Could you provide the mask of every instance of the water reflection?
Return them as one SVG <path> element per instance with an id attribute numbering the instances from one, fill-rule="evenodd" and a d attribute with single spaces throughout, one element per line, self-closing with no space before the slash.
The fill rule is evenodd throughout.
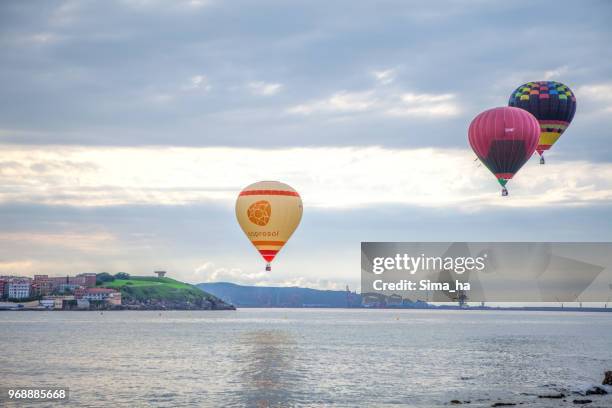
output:
<path id="1" fill-rule="evenodd" d="M 278 330 L 257 330 L 244 333 L 241 337 L 242 352 L 239 357 L 237 366 L 240 371 L 239 376 L 242 389 L 238 395 L 239 405 L 264 408 L 271 407 L 284 407 L 296 405 L 298 377 L 296 373 L 296 343 L 289 333 Z"/>

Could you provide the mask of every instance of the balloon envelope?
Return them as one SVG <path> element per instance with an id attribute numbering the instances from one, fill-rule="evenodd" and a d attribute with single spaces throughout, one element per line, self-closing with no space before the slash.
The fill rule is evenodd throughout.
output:
<path id="1" fill-rule="evenodd" d="M 553 81 L 539 81 L 535 82 L 529 82 L 522 85 L 515 90 L 510 97 L 509 102 L 509 106 L 524 109 L 534 115 L 539 122 L 541 129 L 540 139 L 536 149 L 541 156 L 545 150 L 550 149 L 568 127 L 574 116 L 576 109 L 576 100 L 575 96 L 569 87 L 561 83 Z"/>
<path id="2" fill-rule="evenodd" d="M 540 132 L 539 125 L 535 117 L 525 110 L 512 107 L 500 107 L 485 111 L 476 116 L 470 125 L 468 133 L 469 143 L 480 160 L 495 176 L 500 184 L 504 186 L 533 154 L 537 146 Z"/>
<path id="3" fill-rule="evenodd" d="M 243 189 L 236 200 L 236 217 L 247 237 L 268 263 L 272 261 L 291 236 L 299 224 L 302 216 L 303 208 L 300 196 L 293 188 L 286 184 L 275 181 L 262 181 L 250 185 Z"/>

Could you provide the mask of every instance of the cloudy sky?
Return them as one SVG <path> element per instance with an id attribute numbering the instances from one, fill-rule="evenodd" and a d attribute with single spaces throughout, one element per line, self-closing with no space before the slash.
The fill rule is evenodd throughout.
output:
<path id="1" fill-rule="evenodd" d="M 438 1 L 434 2 L 198 1 L 125 0 L 121 1 L 2 1 L 0 7 L 0 273 L 56 275 L 92 271 L 147 273 L 159 268 L 191 283 L 226 280 L 248 284 L 302 285 L 322 288 L 359 287 L 360 241 L 543 241 L 612 241 L 612 28 L 612 3 L 605 1 Z M 578 98 L 578 111 L 572 124 L 541 167 L 534 156 L 509 185 L 511 197 L 502 199 L 494 177 L 478 163 L 466 142 L 467 125 L 483 109 L 505 105 L 512 90 L 525 81 L 558 80 L 570 86 Z M 261 179 L 282 180 L 299 190 L 306 206 L 301 226 L 278 257 L 271 273 L 262 272 L 264 264 L 234 221 L 233 202 L 242 187 Z"/>

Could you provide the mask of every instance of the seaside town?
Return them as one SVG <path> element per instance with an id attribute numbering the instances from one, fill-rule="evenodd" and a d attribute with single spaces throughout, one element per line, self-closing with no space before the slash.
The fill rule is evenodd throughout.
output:
<path id="1" fill-rule="evenodd" d="M 33 277 L 13 276 L 0 276 L 0 310 L 36 311 L 53 310 L 220 310 L 234 310 L 235 307 L 189 283 L 182 282 L 166 276 L 166 271 L 155 270 L 152 274 L 133 276 L 125 272 L 110 273 L 106 272 L 96 273 L 81 273 L 74 276 L 54 277 L 40 274 Z"/>
<path id="2" fill-rule="evenodd" d="M 36 275 L 32 278 L 19 276 L 0 276 L 0 300 L 8 302 L 17 302 L 32 307 L 37 307 L 45 309 L 90 309 L 93 304 L 102 305 L 109 307 L 121 305 L 121 292 L 110 288 L 96 287 L 97 273 L 82 273 L 75 276 L 51 277 L 47 275 Z"/>

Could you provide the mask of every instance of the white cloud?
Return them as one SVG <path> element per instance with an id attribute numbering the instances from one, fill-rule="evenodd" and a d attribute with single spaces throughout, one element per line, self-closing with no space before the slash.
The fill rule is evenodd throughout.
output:
<path id="1" fill-rule="evenodd" d="M 512 71 L 498 77 L 491 85 L 490 89 L 496 91 L 491 93 L 494 98 L 498 98 L 498 93 L 505 99 L 510 96 L 510 92 L 514 90 L 519 86 L 530 81 L 551 80 L 555 80 L 571 86 L 571 83 L 567 83 L 569 80 L 567 75 L 570 71 L 568 66 L 564 65 L 548 70 L 524 70 Z M 572 67 L 571 74 L 572 78 L 585 74 L 584 68 L 576 67 Z"/>
<path id="2" fill-rule="evenodd" d="M 212 87 L 207 76 L 202 74 L 198 74 L 192 76 L 185 81 L 172 87 L 159 88 L 157 87 L 149 87 L 143 95 L 144 99 L 148 102 L 152 102 L 160 105 L 174 102 L 176 101 L 186 94 L 208 93 Z"/>
<path id="3" fill-rule="evenodd" d="M 612 83 L 600 83 L 598 84 L 592 84 L 579 87 L 575 92 L 578 103 L 581 106 L 586 106 L 586 112 L 591 112 L 597 114 L 606 114 L 612 112 Z"/>
<path id="4" fill-rule="evenodd" d="M 422 104 L 424 105 L 450 101 L 456 97 L 452 94 L 420 94 L 409 93 L 401 95 L 401 97 L 404 102 L 410 104 Z"/>
<path id="5" fill-rule="evenodd" d="M 396 72 L 395 68 L 375 71 L 371 73 L 377 81 L 377 86 L 371 89 L 355 92 L 344 90 L 336 92 L 325 98 L 310 101 L 287 108 L 287 113 L 292 114 L 306 115 L 322 114 L 329 115 L 370 114 L 375 115 L 403 117 L 448 117 L 460 114 L 460 107 L 456 100 L 456 95 L 451 93 L 440 94 L 408 92 L 397 87 L 388 86 L 394 82 Z"/>
<path id="6" fill-rule="evenodd" d="M 0 274 L 8 274 L 23 273 L 23 271 L 30 271 L 33 265 L 33 261 L 29 260 L 16 260 L 12 261 L 0 261 Z"/>
<path id="7" fill-rule="evenodd" d="M 201 0 L 189 0 L 188 3 L 189 6 L 196 8 L 198 8 L 209 5 L 209 1 Z"/>
<path id="8" fill-rule="evenodd" d="M 201 282 L 230 282 L 238 284 L 256 285 L 266 281 L 269 274 L 262 270 L 258 272 L 246 272 L 239 268 L 226 268 L 224 267 L 214 268 L 214 264 L 210 263 L 210 270 L 200 267 L 196 269 L 196 279 L 199 278 Z"/>
<path id="9" fill-rule="evenodd" d="M 167 12 L 170 10 L 175 10 L 180 7 L 187 7 L 197 9 L 205 6 L 209 6 L 212 2 L 211 0 L 183 0 L 172 2 L 170 9 L 169 4 L 162 0 L 121 0 L 122 3 L 129 7 L 137 9 L 146 8 L 155 8 Z"/>
<path id="10" fill-rule="evenodd" d="M 217 267 L 214 262 L 208 261 L 195 268 L 193 279 L 199 282 L 230 282 L 238 284 L 251 285 L 262 285 L 269 282 L 271 274 L 262 269 L 262 270 L 255 272 L 244 272 L 241 268 L 231 267 Z"/>
<path id="11" fill-rule="evenodd" d="M 276 275 L 274 271 L 270 272 L 263 270 L 252 272 L 245 272 L 242 268 L 216 267 L 214 262 L 208 261 L 195 269 L 194 274 L 188 277 L 191 281 L 204 283 L 213 282 L 230 282 L 243 285 L 292 287 L 293 286 L 306 287 L 318 289 L 336 290 L 345 289 L 343 285 L 337 282 L 333 282 L 322 278 L 298 276 L 289 276 L 281 273 Z"/>
<path id="12" fill-rule="evenodd" d="M 454 94 L 423 94 L 399 92 L 395 90 L 375 89 L 366 91 L 360 92 L 351 92 L 343 91 L 335 93 L 326 98 L 309 102 L 291 107 L 286 111 L 291 114 L 311 115 L 316 114 L 346 114 L 367 113 L 391 116 L 430 117 L 445 117 L 456 116 L 461 112 Z"/>
<path id="13" fill-rule="evenodd" d="M 212 262 L 207 261 L 195 268 L 194 272 L 196 273 L 194 274 L 205 274 L 209 272 L 214 267 L 214 263 Z"/>
<path id="14" fill-rule="evenodd" d="M 115 243 L 117 238 L 112 234 L 105 231 L 73 232 L 64 232 L 59 233 L 27 232 L 0 232 L 0 242 L 5 247 L 12 243 L 27 242 L 30 247 L 37 246 L 44 247 L 53 245 L 57 248 L 63 248 L 75 251 L 91 253 L 96 252 L 105 252 Z"/>
<path id="15" fill-rule="evenodd" d="M 182 88 L 185 90 L 197 90 L 210 91 L 211 87 L 207 77 L 204 75 L 198 74 L 200 75 L 195 75 L 191 77 L 188 84 Z"/>
<path id="16" fill-rule="evenodd" d="M 302 194 L 306 207 L 345 208 L 390 204 L 473 209 L 483 206 L 553 206 L 610 203 L 612 199 L 612 164 L 577 161 L 556 162 L 553 155 L 546 166 L 538 166 L 536 157 L 526 165 L 509 185 L 511 196 L 505 200 L 498 196 L 499 186 L 486 168 L 473 161 L 474 155 L 467 149 L 390 149 L 374 147 L 267 149 L 229 148 L 170 148 L 158 147 L 124 148 L 90 147 L 57 147 L 53 150 L 43 147 L 4 146 L 0 166 L 0 203 L 21 202 L 55 205 L 98 206 L 136 204 L 175 205 L 217 201 L 231 206 L 238 191 L 255 180 L 275 178 L 291 184 Z"/>
<path id="17" fill-rule="evenodd" d="M 577 93 L 582 97 L 593 100 L 598 101 L 612 101 L 612 83 L 601 83 L 599 84 L 587 85 L 579 87 Z"/>
<path id="18" fill-rule="evenodd" d="M 248 82 L 248 86 L 252 93 L 257 95 L 264 96 L 271 96 L 276 94 L 281 91 L 283 85 L 279 83 L 267 83 L 262 81 Z"/>
<path id="19" fill-rule="evenodd" d="M 19 38 L 20 42 L 27 44 L 37 44 L 42 45 L 56 43 L 63 39 L 68 38 L 64 35 L 60 35 L 52 32 L 39 32 L 41 33 L 36 33 L 20 37 Z"/>
<path id="20" fill-rule="evenodd" d="M 387 85 L 391 83 L 395 80 L 396 74 L 396 70 L 394 69 L 386 69 L 388 70 L 374 71 L 371 73 L 380 84 Z"/>
<path id="21" fill-rule="evenodd" d="M 84 4 L 76 0 L 68 0 L 63 2 L 50 13 L 49 22 L 53 25 L 63 26 L 72 24 L 76 21 L 79 13 Z"/>
<path id="22" fill-rule="evenodd" d="M 562 66 L 552 70 L 545 71 L 543 77 L 544 80 L 552 80 L 561 78 L 564 75 L 569 71 L 568 66 Z"/>
<path id="23" fill-rule="evenodd" d="M 403 104 L 391 108 L 386 112 L 391 115 L 404 116 L 457 116 L 460 112 L 459 106 L 455 102 L 455 94 L 421 94 L 407 93 L 400 96 Z"/>
<path id="24" fill-rule="evenodd" d="M 123 251 L 135 254 L 142 249 L 142 240 L 135 239 L 123 240 L 105 226 L 90 224 L 86 226 L 77 226 L 68 220 L 64 220 L 55 231 L 33 231 L 28 229 L 21 231 L 0 231 L 0 274 L 30 275 L 44 273 L 50 273 L 54 275 L 65 275 L 69 272 L 95 270 L 96 266 L 94 259 L 101 260 L 105 263 L 114 263 L 123 256 Z M 39 224 L 33 228 L 46 228 Z"/>
<path id="25" fill-rule="evenodd" d="M 373 95 L 373 92 L 351 92 L 342 91 L 332 95 L 328 98 L 295 106 L 289 109 L 288 112 L 294 114 L 310 115 L 316 113 L 324 113 L 343 112 L 345 113 L 366 111 L 375 106 L 377 102 Z"/>
<path id="26" fill-rule="evenodd" d="M 167 93 L 155 93 L 149 97 L 149 100 L 155 103 L 160 104 L 164 104 L 170 102 L 171 102 L 175 99 L 174 95 Z"/>

